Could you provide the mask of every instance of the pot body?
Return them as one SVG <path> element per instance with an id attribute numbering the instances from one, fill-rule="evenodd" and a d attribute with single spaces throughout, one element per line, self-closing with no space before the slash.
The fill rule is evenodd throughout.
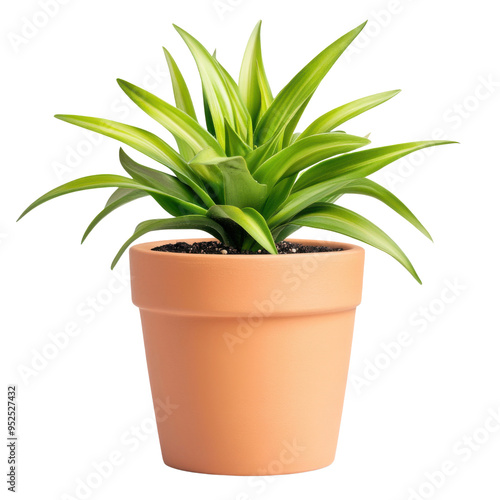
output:
<path id="1" fill-rule="evenodd" d="M 321 245 L 344 248 L 340 252 L 282 255 L 201 255 L 155 252 L 150 249 L 169 242 L 159 242 L 136 245 L 130 249 L 133 302 L 140 308 L 150 380 L 163 458 L 166 464 L 175 468 L 196 472 L 237 475 L 274 475 L 314 470 L 331 464 L 335 456 L 350 356 L 355 310 L 361 299 L 364 252 L 362 248 L 352 245 L 304 240 L 290 240 L 307 245 Z"/>

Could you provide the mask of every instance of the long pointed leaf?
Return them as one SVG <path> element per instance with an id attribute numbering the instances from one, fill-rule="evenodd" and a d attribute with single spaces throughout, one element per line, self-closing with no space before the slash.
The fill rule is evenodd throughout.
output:
<path id="1" fill-rule="evenodd" d="M 170 73 L 176 106 L 197 121 L 197 117 L 190 93 L 184 78 L 181 73 L 177 64 L 167 49 L 163 48 L 168 65 Z"/>
<path id="2" fill-rule="evenodd" d="M 363 178 L 359 179 L 339 181 L 335 179 L 314 185 L 299 191 L 291 195 L 281 209 L 268 222 L 269 226 L 273 228 L 281 225 L 288 221 L 294 216 L 309 206 L 317 202 L 335 202 L 342 196 L 346 194 L 358 194 L 372 197 L 384 203 L 405 219 L 432 241 L 430 234 L 410 210 L 393 194 L 383 187 L 371 180 Z"/>
<path id="3" fill-rule="evenodd" d="M 397 244 L 383 231 L 374 224 L 360 215 L 350 210 L 336 205 L 326 204 L 317 204 L 310 207 L 299 214 L 290 223 L 294 225 L 323 229 L 343 234 L 368 244 L 389 254 L 405 267 L 420 284 L 422 282 L 408 258 Z"/>
<path id="4" fill-rule="evenodd" d="M 333 202 L 342 196 L 346 194 L 356 194 L 368 196 L 379 200 L 397 213 L 411 224 L 430 240 L 432 241 L 431 235 L 418 219 L 400 199 L 384 187 L 369 179 L 362 178 L 349 181 L 336 192 L 334 196 L 326 201 Z M 302 193 L 304 190 L 297 193 L 298 194 Z"/>
<path id="5" fill-rule="evenodd" d="M 283 136 L 283 147 L 287 147 L 292 143 L 292 139 L 294 135 L 295 131 L 300 120 L 312 97 L 312 94 L 298 110 L 285 128 Z"/>
<path id="6" fill-rule="evenodd" d="M 111 187 L 119 187 L 123 188 L 138 189 L 153 194 L 164 196 L 175 200 L 181 205 L 185 207 L 186 211 L 194 213 L 205 214 L 206 210 L 196 205 L 180 200 L 161 191 L 139 183 L 131 179 L 117 175 L 109 175 L 103 174 L 84 177 L 71 181 L 50 191 L 36 200 L 20 215 L 19 220 L 36 207 L 48 201 L 60 196 L 74 192 L 91 189 Z"/>
<path id="7" fill-rule="evenodd" d="M 294 192 L 312 185 L 332 179 L 349 179 L 365 177 L 377 171 L 387 165 L 413 152 L 429 147 L 454 143 L 451 141 L 422 141 L 418 142 L 407 143 L 371 149 L 347 154 L 327 160 L 316 165 L 301 175 L 298 180 L 294 188 Z"/>
<path id="8" fill-rule="evenodd" d="M 188 165 L 179 154 L 174 151 L 167 143 L 155 135 L 145 130 L 110 120 L 88 117 L 72 115 L 56 115 L 55 117 L 63 121 L 79 126 L 115 139 L 131 147 L 155 160 L 171 169 L 178 177 L 183 182 L 190 186 L 208 207 L 214 203 L 203 189 L 195 182 L 193 173 L 190 170 Z"/>
<path id="9" fill-rule="evenodd" d="M 177 64 L 167 49 L 163 48 L 169 69 L 176 106 L 187 114 L 192 118 L 197 121 L 197 117 L 191 97 L 190 93 L 184 78 L 181 73 Z M 195 154 L 194 150 L 185 142 L 182 139 L 176 138 L 180 154 L 188 162 Z"/>
<path id="10" fill-rule="evenodd" d="M 259 21 L 252 33 L 245 51 L 240 72 L 239 81 L 239 86 L 243 100 L 251 116 L 254 128 L 257 126 L 258 121 L 268 109 L 274 99 L 264 69 L 261 46 L 261 27 L 262 21 Z"/>
<path id="11" fill-rule="evenodd" d="M 167 103 L 149 92 L 123 80 L 118 79 L 118 83 L 127 96 L 144 111 L 161 124 L 177 138 L 182 140 L 190 146 L 196 154 L 200 151 L 209 147 L 219 152 L 219 154 L 224 155 L 224 151 L 214 137 L 199 125 L 197 121 L 183 111 Z"/>
<path id="12" fill-rule="evenodd" d="M 308 167 L 326 158 L 353 150 L 371 143 L 368 139 L 346 134 L 332 133 L 312 136 L 296 142 L 290 146 L 276 154 L 259 167 L 254 173 L 254 177 L 263 184 L 267 184 L 271 187 L 284 177 L 295 174 Z"/>
<path id="13" fill-rule="evenodd" d="M 150 186 L 185 201 L 195 204 L 200 204 L 200 200 L 196 195 L 193 190 L 173 176 L 163 172 L 142 165 L 136 162 L 126 154 L 124 150 L 120 147 L 119 156 L 120 162 L 125 171 L 136 181 Z"/>
<path id="14" fill-rule="evenodd" d="M 91 222 L 87 228 L 82 238 L 81 243 L 83 243 L 91 232 L 97 225 L 101 221 L 108 215 L 122 206 L 140 198 L 147 196 L 146 192 L 135 189 L 118 188 L 109 199 L 105 207 Z"/>
<path id="15" fill-rule="evenodd" d="M 335 180 L 330 180 L 307 188 L 290 195 L 284 204 L 280 208 L 268 221 L 270 228 L 273 229 L 286 223 L 303 210 L 315 203 L 329 201 L 329 198 L 333 198 L 341 193 L 343 188 L 349 181 L 340 182 Z"/>
<path id="16" fill-rule="evenodd" d="M 236 118 L 233 129 L 251 145 L 253 146 L 253 131 L 252 120 L 248 111 L 242 100 L 240 89 L 237 84 L 227 70 L 216 60 L 216 62 L 223 77 L 230 96 L 234 114 Z"/>
<path id="17" fill-rule="evenodd" d="M 314 93 L 323 79 L 337 60 L 357 36 L 365 26 L 365 22 L 336 41 L 319 54 L 296 75 L 277 96 L 258 124 L 254 140 L 257 145 L 264 144 L 279 131 L 283 130 L 304 104 Z"/>
<path id="18" fill-rule="evenodd" d="M 136 181 L 142 184 L 148 185 L 175 198 L 171 198 L 155 194 L 150 194 L 167 212 L 174 216 L 186 215 L 194 212 L 191 210 L 186 210 L 186 205 L 178 202 L 181 200 L 201 207 L 202 203 L 192 190 L 175 177 L 160 171 L 143 166 L 132 160 L 120 147 L 120 162 L 125 171 Z M 193 213 L 202 213 L 198 211 Z"/>
<path id="19" fill-rule="evenodd" d="M 224 230 L 218 223 L 208 217 L 195 215 L 188 215 L 169 219 L 156 219 L 143 222 L 139 224 L 133 234 L 122 246 L 113 260 L 111 267 L 113 269 L 127 248 L 136 240 L 140 237 L 152 231 L 174 229 L 195 229 L 207 232 L 222 242 L 227 242 Z"/>
<path id="20" fill-rule="evenodd" d="M 224 71 L 218 62 L 196 39 L 180 28 L 174 25 L 175 28 L 184 40 L 194 57 L 200 74 L 206 98 L 211 114 L 217 139 L 223 148 L 225 148 L 225 137 L 224 120 L 227 120 L 233 127 L 237 131 L 246 137 L 249 132 L 248 125 L 251 121 L 249 114 L 242 102 L 241 97 L 235 83 L 228 78 L 228 74 Z"/>
<path id="21" fill-rule="evenodd" d="M 385 102 L 401 92 L 396 90 L 376 94 L 353 101 L 336 108 L 321 116 L 310 125 L 306 129 L 299 137 L 303 138 L 311 135 L 329 132 L 349 120 Z"/>

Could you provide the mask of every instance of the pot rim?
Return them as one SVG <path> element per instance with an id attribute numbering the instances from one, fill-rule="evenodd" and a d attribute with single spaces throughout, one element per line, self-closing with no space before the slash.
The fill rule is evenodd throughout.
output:
<path id="1" fill-rule="evenodd" d="M 131 246 L 128 253 L 132 251 L 144 254 L 154 253 L 156 259 L 163 255 L 168 258 L 177 259 L 189 259 L 200 258 L 212 260 L 222 258 L 232 260 L 259 260 L 272 258 L 291 259 L 298 259 L 310 256 L 325 254 L 341 256 L 343 255 L 357 253 L 364 253 L 364 248 L 355 244 L 333 241 L 298 238 L 287 239 L 288 242 L 301 244 L 305 246 L 322 246 L 336 248 L 342 248 L 342 252 L 318 252 L 300 253 L 280 254 L 276 255 L 270 254 L 198 254 L 170 252 L 153 251 L 152 248 L 168 244 L 173 244 L 181 242 L 191 244 L 197 242 L 219 241 L 214 238 L 190 238 L 184 239 L 161 240 L 142 243 Z"/>
<path id="2" fill-rule="evenodd" d="M 152 251 L 152 247 L 167 243 L 206 241 L 214 241 L 213 238 L 194 238 L 141 243 L 130 248 L 132 295 L 133 303 L 145 311 L 159 311 L 178 316 L 211 316 L 244 317 L 255 310 L 255 301 L 273 297 L 276 291 L 283 291 L 286 295 L 286 301 L 275 305 L 273 316 L 326 313 L 354 309 L 361 301 L 364 249 L 356 245 L 326 241 L 295 239 L 289 241 L 313 245 L 321 244 L 335 248 L 342 247 L 343 251 L 286 254 L 278 255 L 241 255 L 193 254 Z"/>

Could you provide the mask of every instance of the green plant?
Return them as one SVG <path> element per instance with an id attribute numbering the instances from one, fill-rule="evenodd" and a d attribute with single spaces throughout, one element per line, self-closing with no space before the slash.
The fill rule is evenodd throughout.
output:
<path id="1" fill-rule="evenodd" d="M 371 143 L 367 138 L 350 135 L 335 129 L 348 120 L 392 98 L 399 90 L 369 96 L 335 108 L 317 119 L 301 133 L 294 132 L 303 112 L 322 80 L 339 57 L 362 30 L 364 24 L 349 32 L 329 46 L 308 64 L 273 98 L 263 65 L 260 36 L 260 22 L 252 34 L 245 52 L 238 85 L 216 58 L 188 33 L 176 27 L 195 59 L 202 81 L 206 129 L 200 125 L 186 83 L 170 53 L 164 49 L 171 76 L 176 106 L 171 105 L 143 89 L 119 79 L 119 86 L 140 108 L 166 128 L 175 137 L 179 153 L 157 136 L 145 130 L 108 120 L 72 115 L 55 115 L 59 119 L 118 140 L 155 160 L 175 175 L 140 165 L 120 149 L 120 162 L 129 177 L 117 175 L 94 175 L 71 181 L 45 194 L 28 207 L 21 217 L 43 202 L 68 193 L 89 189 L 111 187 L 117 188 L 85 232 L 82 242 L 102 219 L 116 209 L 136 199 L 149 195 L 174 218 L 143 221 L 122 247 L 112 263 L 112 268 L 133 240 L 151 231 L 169 229 L 197 229 L 205 231 L 224 243 L 243 250 L 256 251 L 262 248 L 273 254 L 277 253 L 275 243 L 284 239 L 303 226 L 325 229 L 355 238 L 386 252 L 395 258 L 420 282 L 413 266 L 398 245 L 383 231 L 363 217 L 336 204 L 343 195 L 351 193 L 371 196 L 385 203 L 429 238 L 429 234 L 413 214 L 396 196 L 366 177 L 405 155 L 427 147 L 446 144 L 450 141 L 428 141 L 407 143 L 352 152 Z"/>

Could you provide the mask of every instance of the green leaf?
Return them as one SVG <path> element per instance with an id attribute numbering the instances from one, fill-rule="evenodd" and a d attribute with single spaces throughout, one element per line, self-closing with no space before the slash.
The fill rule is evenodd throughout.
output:
<path id="1" fill-rule="evenodd" d="M 104 209 L 95 217 L 87 228 L 82 238 L 81 243 L 83 243 L 91 232 L 101 220 L 118 208 L 139 198 L 147 196 L 146 192 L 135 189 L 118 188 L 109 199 Z"/>
<path id="2" fill-rule="evenodd" d="M 197 117 L 190 93 L 186 83 L 175 61 L 167 49 L 163 48 L 168 65 L 170 73 L 176 106 L 196 121 Z"/>
<path id="3" fill-rule="evenodd" d="M 254 128 L 257 126 L 258 121 L 268 109 L 272 102 L 273 98 L 269 83 L 264 68 L 261 46 L 261 26 L 262 22 L 260 20 L 252 33 L 245 51 L 240 72 L 239 81 L 239 86 L 243 100 L 251 116 Z"/>
<path id="4" fill-rule="evenodd" d="M 209 105 L 207 99 L 205 90 L 203 87 L 203 102 L 205 118 L 207 131 L 215 137 L 216 135 L 214 123 L 211 113 Z"/>
<path id="5" fill-rule="evenodd" d="M 372 197 L 382 202 L 397 213 L 411 224 L 429 239 L 432 241 L 432 237 L 426 229 L 421 223 L 402 201 L 392 193 L 382 186 L 371 180 L 362 178 L 349 181 L 336 192 L 333 198 L 326 200 L 330 202 L 336 201 L 341 196 L 348 194 L 358 194 Z M 305 190 L 297 192 L 297 195 L 304 192 Z"/>
<path id="6" fill-rule="evenodd" d="M 211 157 L 204 160 L 200 158 L 201 154 L 196 161 L 199 164 L 214 168 L 218 168 L 222 175 L 224 190 L 223 204 L 228 205 L 232 205 L 240 208 L 251 207 L 257 209 L 261 208 L 266 198 L 268 191 L 267 186 L 259 183 L 252 177 L 243 158 L 238 156 L 229 158 Z"/>
<path id="7" fill-rule="evenodd" d="M 226 154 L 228 157 L 237 156 L 246 156 L 253 151 L 240 137 L 233 129 L 230 124 L 226 120 L 225 124 L 226 136 Z"/>
<path id="8" fill-rule="evenodd" d="M 288 198 L 290 194 L 297 177 L 297 174 L 286 177 L 278 182 L 273 188 L 271 194 L 268 198 L 263 210 L 261 212 L 263 216 L 267 219 L 271 215 L 278 210 L 281 206 Z M 274 227 L 270 223 L 268 220 L 268 224 L 271 228 Z"/>
<path id="9" fill-rule="evenodd" d="M 182 200 L 195 204 L 200 204 L 200 200 L 196 195 L 193 190 L 173 176 L 163 172 L 142 165 L 136 162 L 128 156 L 122 148 L 120 148 L 119 155 L 120 162 L 125 171 L 135 180 L 140 183 L 148 185 Z"/>
<path id="10" fill-rule="evenodd" d="M 409 222 L 427 237 L 432 240 L 431 236 L 425 228 L 409 209 L 393 194 L 383 187 L 371 180 L 370 179 L 359 179 L 339 181 L 335 179 L 317 184 L 304 189 L 292 194 L 282 208 L 267 222 L 272 229 L 279 226 L 290 220 L 295 215 L 309 206 L 317 202 L 335 202 L 342 196 L 346 194 L 358 194 L 372 197 L 384 203 Z"/>
<path id="11" fill-rule="evenodd" d="M 371 222 L 360 215 L 348 209 L 334 205 L 321 203 L 313 205 L 296 216 L 290 223 L 294 225 L 323 229 L 339 233 L 353 238 L 363 242 L 383 251 L 390 255 L 403 265 L 420 284 L 421 281 L 408 258 L 396 243 L 383 231 Z"/>
<path id="12" fill-rule="evenodd" d="M 176 198 L 167 198 L 161 195 L 150 194 L 168 213 L 175 216 L 186 215 L 186 206 L 177 202 L 178 199 L 201 207 L 201 201 L 190 188 L 181 182 L 175 177 L 160 171 L 143 166 L 132 160 L 120 147 L 120 162 L 125 171 L 135 180 L 140 183 L 150 186 Z M 193 213 L 192 209 L 187 211 L 187 213 Z M 201 213 L 197 211 L 194 213 Z"/>
<path id="13" fill-rule="evenodd" d="M 205 94 L 212 118 L 217 139 L 224 150 L 225 146 L 225 133 L 224 120 L 228 121 L 239 134 L 246 138 L 251 131 L 247 129 L 251 119 L 243 103 L 236 85 L 218 62 L 196 39 L 180 28 L 174 25 L 174 26 L 189 48 L 197 64 Z"/>
<path id="14" fill-rule="evenodd" d="M 192 118 L 197 121 L 197 117 L 188 87 L 175 61 L 169 52 L 164 48 L 163 48 L 169 69 L 176 106 L 187 114 Z M 188 161 L 196 154 L 191 147 L 181 139 L 177 138 L 176 139 L 181 156 Z"/>
<path id="15" fill-rule="evenodd" d="M 349 181 L 340 182 L 336 180 L 330 180 L 307 188 L 292 194 L 287 198 L 285 203 L 280 207 L 279 211 L 272 216 L 268 221 L 270 228 L 273 229 L 282 225 L 289 221 L 294 216 L 311 205 L 318 202 L 327 201 L 343 192 L 341 191 Z"/>
<path id="16" fill-rule="evenodd" d="M 117 188 L 111 195 L 108 199 L 105 206 L 111 205 L 113 203 L 119 200 L 123 197 L 127 195 L 129 193 L 133 191 L 138 191 L 134 189 L 124 188 Z M 144 195 L 145 196 L 148 194 L 141 191 Z"/>
<path id="17" fill-rule="evenodd" d="M 176 152 L 164 141 L 155 135 L 145 130 L 135 127 L 108 120 L 90 117 L 71 115 L 56 115 L 55 117 L 61 120 L 90 130 L 112 138 L 124 143 L 164 165 L 171 169 L 177 176 L 180 180 L 190 186 L 208 207 L 214 204 L 214 203 L 202 187 L 195 182 L 193 174 L 188 165 L 177 152 Z"/>
<path id="18" fill-rule="evenodd" d="M 245 156 L 245 159 L 250 172 L 254 173 L 260 165 L 261 165 L 268 159 L 275 154 L 279 147 L 280 142 L 282 139 L 282 134 L 277 134 L 266 143 L 254 149 Z"/>
<path id="19" fill-rule="evenodd" d="M 252 208 L 242 208 L 226 205 L 217 205 L 210 208 L 207 213 L 207 216 L 217 221 L 231 220 L 239 226 L 247 233 L 260 245 L 271 254 L 277 254 L 277 250 L 274 243 L 273 237 L 265 220 L 259 212 Z"/>
<path id="20" fill-rule="evenodd" d="M 295 174 L 308 167 L 326 158 L 353 150 L 371 143 L 368 139 L 346 134 L 331 133 L 329 134 L 321 134 L 309 137 L 298 141 L 274 155 L 257 169 L 254 173 L 254 177 L 261 183 L 266 184 L 270 187 L 274 186 L 279 180 L 287 176 Z"/>
<path id="21" fill-rule="evenodd" d="M 181 205 L 185 207 L 186 211 L 196 213 L 205 214 L 206 210 L 196 205 L 180 200 L 161 191 L 122 176 L 116 175 L 109 175 L 103 174 L 84 177 L 69 182 L 50 191 L 33 202 L 21 215 L 18 220 L 25 216 L 25 215 L 38 206 L 50 200 L 60 196 L 74 192 L 91 189 L 111 187 L 117 187 L 134 189 L 138 189 L 146 192 L 150 194 L 154 194 L 164 196 L 177 201 Z"/>
<path id="22" fill-rule="evenodd" d="M 312 97 L 312 94 L 304 103 L 295 114 L 286 127 L 284 131 L 283 140 L 283 147 L 287 147 L 292 143 L 292 139 L 298 124 L 300 120 Z"/>
<path id="23" fill-rule="evenodd" d="M 299 137 L 302 138 L 317 134 L 329 132 L 349 120 L 385 102 L 398 94 L 401 90 L 395 90 L 376 94 L 353 101 L 334 109 L 323 115 L 313 122 Z"/>
<path id="24" fill-rule="evenodd" d="M 235 81 L 225 68 L 217 61 L 216 61 L 223 76 L 230 93 L 234 113 L 237 118 L 234 127 L 232 127 L 240 137 L 244 138 L 248 144 L 253 145 L 253 130 L 252 121 L 247 109 L 243 102 L 239 88 Z"/>
<path id="25" fill-rule="evenodd" d="M 333 43 L 318 55 L 295 76 L 276 97 L 271 105 L 259 122 L 256 130 L 254 140 L 257 145 L 263 144 L 273 137 L 278 132 L 283 130 L 305 103 L 314 93 L 323 79 L 340 56 L 352 42 L 365 26 L 365 22 Z"/>
<path id="26" fill-rule="evenodd" d="M 284 225 L 283 225 L 276 228 L 272 231 L 273 236 L 276 243 L 281 242 L 300 229 L 300 226 L 299 226 L 288 224 Z"/>
<path id="27" fill-rule="evenodd" d="M 199 125 L 197 121 L 183 111 L 167 103 L 149 92 L 123 80 L 117 79 L 118 83 L 127 96 L 144 111 L 162 125 L 178 139 L 180 139 L 190 146 L 196 155 L 200 151 L 209 147 L 219 152 L 220 155 L 224 155 L 224 151 L 214 137 Z"/>
<path id="28" fill-rule="evenodd" d="M 379 170 L 385 166 L 413 152 L 429 147 L 454 143 L 451 141 L 421 141 L 401 144 L 371 149 L 347 154 L 321 162 L 302 174 L 297 181 L 293 191 L 295 192 L 315 184 L 335 178 L 339 180 L 365 177 Z"/>
<path id="29" fill-rule="evenodd" d="M 156 219 L 143 222 L 138 225 L 134 233 L 124 244 L 119 250 L 112 263 L 111 268 L 113 269 L 127 248 L 136 240 L 140 237 L 152 231 L 172 229 L 195 229 L 207 232 L 222 242 L 227 242 L 225 232 L 221 226 L 211 219 L 207 217 L 198 215 L 186 215 L 184 216 L 168 219 Z"/>
<path id="30" fill-rule="evenodd" d="M 210 148 L 207 148 L 196 155 L 191 161 L 189 165 L 193 172 L 201 179 L 212 199 L 216 201 L 219 205 L 222 201 L 224 196 L 222 175 L 219 169 L 209 164 L 213 159 L 220 158 L 217 152 Z"/>

